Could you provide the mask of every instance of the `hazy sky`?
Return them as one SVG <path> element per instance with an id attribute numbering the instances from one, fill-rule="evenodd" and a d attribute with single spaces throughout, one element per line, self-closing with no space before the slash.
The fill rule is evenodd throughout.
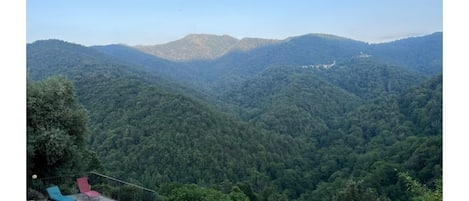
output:
<path id="1" fill-rule="evenodd" d="M 27 0 L 26 22 L 27 30 L 27 42 L 31 43 L 37 40 L 54 38 L 85 45 L 101 45 L 117 43 L 132 45 L 145 44 L 160 44 L 179 39 L 190 33 L 225 34 L 238 38 L 249 37 L 269 38 L 278 39 L 310 33 L 327 33 L 367 42 L 382 42 L 410 36 L 429 34 L 434 32 L 443 30 L 442 0 L 303 0 L 267 1 L 245 0 L 230 1 L 220 0 L 195 0 L 191 1 L 173 0 L 162 1 L 156 0 L 130 0 L 126 1 L 108 0 Z"/>

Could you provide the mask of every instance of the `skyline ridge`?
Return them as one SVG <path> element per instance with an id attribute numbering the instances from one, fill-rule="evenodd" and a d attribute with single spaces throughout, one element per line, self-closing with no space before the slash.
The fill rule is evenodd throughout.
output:
<path id="1" fill-rule="evenodd" d="M 339 38 L 345 39 L 371 44 L 381 44 L 388 43 L 396 41 L 403 40 L 410 38 L 415 38 L 427 36 L 432 35 L 438 33 L 443 33 L 443 31 L 432 31 L 434 32 L 423 34 L 408 35 L 385 41 L 379 42 L 372 42 L 364 41 L 339 35 L 328 33 L 308 33 L 297 35 L 288 36 L 280 39 L 276 38 L 249 37 L 243 37 L 239 38 L 228 34 L 223 34 L 201 33 L 190 33 L 178 39 L 173 40 L 160 43 L 152 44 L 138 44 L 134 45 L 123 42 L 123 41 L 115 43 L 99 44 L 88 44 L 90 45 L 80 43 L 75 41 L 72 41 L 60 38 L 46 38 L 40 39 L 30 42 L 26 41 L 28 45 L 38 41 L 51 40 L 59 40 L 80 45 L 87 47 L 97 46 L 116 45 L 122 45 L 131 47 L 148 46 L 163 45 L 184 39 L 190 36 L 211 36 L 222 37 L 227 36 L 235 39 L 239 41 L 251 39 L 257 39 L 279 41 L 284 41 L 289 40 L 293 38 L 296 38 L 311 35 L 315 36 L 319 36 L 323 35 L 326 36 L 331 36 Z"/>

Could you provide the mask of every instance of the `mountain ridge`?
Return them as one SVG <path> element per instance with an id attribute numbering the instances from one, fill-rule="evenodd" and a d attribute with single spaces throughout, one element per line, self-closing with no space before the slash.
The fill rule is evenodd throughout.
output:
<path id="1" fill-rule="evenodd" d="M 43 41 L 27 45 L 27 81 L 42 79 L 63 74 L 75 84 L 78 101 L 89 111 L 89 145 L 110 175 L 138 183 L 161 192 L 174 182 L 210 187 L 225 192 L 238 188 L 253 200 L 281 200 L 312 201 L 327 200 L 347 189 L 347 181 L 363 181 L 363 188 L 392 200 L 411 201 L 412 195 L 396 173 L 406 172 L 428 186 L 441 179 L 441 125 L 442 75 L 422 84 L 427 77 L 420 71 L 411 71 L 411 64 L 438 61 L 441 49 L 438 43 L 441 37 L 436 34 L 434 44 L 426 44 L 427 38 L 416 44 L 414 39 L 398 43 L 390 50 L 388 46 L 378 46 L 384 51 L 378 54 L 365 43 L 312 35 L 293 38 L 288 42 L 254 49 L 246 52 L 235 51 L 213 61 L 174 62 L 158 58 L 127 46 L 86 47 L 57 40 Z M 225 105 L 193 95 L 200 92 L 187 89 L 198 84 L 221 88 L 209 92 Z M 387 64 L 403 59 L 404 65 Z M 179 73 L 191 76 L 169 77 Z M 423 54 L 428 56 L 417 59 L 413 57 Z M 188 78 L 193 79 L 189 84 L 183 83 Z M 383 55 L 389 59 L 382 62 Z"/>
<path id="2" fill-rule="evenodd" d="M 181 39 L 163 44 L 159 45 L 147 46 L 136 46 L 135 48 L 162 58 L 171 60 L 176 61 L 185 61 L 197 59 L 214 59 L 226 53 L 238 40 L 238 39 L 232 37 L 227 35 L 217 36 L 218 35 L 200 34 L 190 34 Z"/>
<path id="3" fill-rule="evenodd" d="M 215 59 L 203 59 L 183 61 L 176 61 L 156 56 L 152 58 L 150 57 L 155 55 L 130 46 L 125 46 L 125 48 L 132 51 L 134 55 L 142 55 L 131 59 L 126 55 L 114 53 L 111 46 L 104 46 L 100 49 L 111 48 L 104 52 L 127 60 L 132 63 L 138 63 L 156 71 L 161 75 L 192 84 L 206 90 L 226 91 L 272 66 L 288 66 L 330 64 L 335 61 L 339 62 L 353 58 L 370 57 L 381 61 L 385 64 L 402 66 L 417 72 L 422 72 L 427 76 L 432 76 L 442 72 L 442 33 L 438 32 L 430 35 L 399 40 L 395 42 L 379 44 L 371 44 L 328 34 L 308 34 L 292 37 L 282 40 L 275 40 L 271 41 L 254 38 L 245 38 L 231 43 L 229 48 L 225 47 L 226 53 Z M 166 65 L 159 65 L 162 59 L 168 62 L 173 67 L 163 67 Z M 190 37 L 200 37 L 195 34 Z M 209 36 L 213 37 L 224 37 L 222 36 Z"/>
<path id="4" fill-rule="evenodd" d="M 247 51 L 255 48 L 277 43 L 282 40 L 255 38 L 248 37 L 240 39 L 227 35 L 201 34 L 190 34 L 180 39 L 162 44 L 150 45 L 140 45 L 133 47 L 142 51 L 156 56 L 165 59 L 176 61 L 205 60 L 214 60 L 232 51 L 240 50 L 241 51 Z"/>
<path id="5" fill-rule="evenodd" d="M 303 37 L 321 37 L 319 38 L 347 41 L 353 41 L 378 46 L 410 39 L 416 39 L 431 35 L 440 34 L 443 32 L 433 32 L 433 33 L 421 36 L 415 36 L 407 37 L 391 41 L 379 43 L 371 43 L 344 37 L 332 34 L 322 33 L 309 33 L 301 35 L 292 36 L 282 39 L 271 39 L 252 37 L 246 37 L 239 39 L 226 34 L 222 35 L 208 34 L 189 34 L 182 38 L 162 44 L 148 45 L 138 45 L 133 47 L 161 58 L 175 61 L 179 61 L 202 60 L 206 59 L 211 60 L 217 59 L 233 51 L 248 51 L 253 49 L 270 45 L 288 42 Z"/>
<path id="6" fill-rule="evenodd" d="M 288 37 L 283 39 L 272 39 L 253 37 L 245 37 L 240 39 L 226 34 L 221 35 L 211 34 L 189 34 L 180 39 L 160 44 L 148 45 L 137 45 L 133 46 L 124 44 L 124 43 L 104 45 L 95 45 L 99 46 L 120 45 L 136 49 L 143 52 L 166 60 L 180 62 L 186 62 L 198 60 L 215 60 L 233 52 L 239 51 L 244 52 L 267 46 L 286 43 L 291 41 L 309 37 L 313 37 L 332 40 L 353 42 L 365 44 L 368 46 L 367 50 L 380 51 L 380 47 L 391 47 L 397 44 L 403 44 L 407 41 L 418 41 L 430 37 L 442 37 L 443 32 L 433 32 L 431 34 L 407 37 L 380 43 L 372 43 L 344 37 L 332 34 L 322 33 L 310 33 Z M 55 40 L 53 39 L 45 39 L 48 40 Z"/>
<path id="7" fill-rule="evenodd" d="M 139 45 L 134 47 L 142 51 L 156 56 L 162 58 L 175 61 L 180 61 L 201 60 L 206 59 L 210 60 L 217 59 L 233 51 L 248 51 L 257 48 L 275 44 L 283 43 L 303 37 L 308 37 L 308 36 L 347 41 L 353 41 L 362 42 L 355 40 L 330 34 L 316 33 L 311 33 L 302 35 L 288 37 L 284 39 L 270 39 L 251 37 L 246 37 L 238 39 L 229 35 L 199 34 L 190 34 L 180 39 L 162 44 L 150 45 Z"/>

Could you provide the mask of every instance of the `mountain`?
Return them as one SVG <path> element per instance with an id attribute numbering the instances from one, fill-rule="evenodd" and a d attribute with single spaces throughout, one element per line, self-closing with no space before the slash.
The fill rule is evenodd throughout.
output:
<path id="1" fill-rule="evenodd" d="M 211 71 L 207 73 L 210 79 L 210 84 L 208 87 L 218 92 L 223 91 L 229 91 L 234 86 L 238 86 L 244 81 L 254 77 L 268 68 L 274 66 L 285 66 L 312 65 L 331 64 L 335 61 L 337 62 L 349 59 L 360 54 L 367 47 L 366 43 L 361 42 L 329 35 L 319 34 L 310 34 L 306 35 L 288 38 L 282 42 L 258 48 L 245 52 L 231 52 L 218 59 L 213 62 Z"/>
<path id="2" fill-rule="evenodd" d="M 436 32 L 432 34 L 424 36 L 408 38 L 386 43 L 376 44 L 370 45 L 370 50 L 374 56 L 381 60 L 389 62 L 393 64 L 405 66 L 416 71 L 424 73 L 426 75 L 432 76 L 442 72 L 442 62 L 443 56 L 442 52 L 443 48 L 443 32 Z"/>
<path id="3" fill-rule="evenodd" d="M 206 87 L 216 92 L 229 91 L 233 87 L 238 86 L 244 81 L 255 76 L 271 66 L 290 65 L 299 65 L 316 64 L 333 63 L 335 59 L 338 61 L 349 58 L 360 53 L 360 49 L 367 44 L 357 41 L 323 37 L 321 36 L 313 34 L 291 38 L 282 42 L 264 46 L 247 51 L 233 51 L 211 62 L 200 72 L 207 80 Z"/>
<path id="4" fill-rule="evenodd" d="M 209 47 L 216 47 L 220 50 L 218 56 L 208 60 L 199 58 L 194 58 L 176 62 L 169 59 L 165 62 L 172 62 L 171 67 L 163 70 L 159 67 L 160 59 L 155 62 L 144 62 L 151 60 L 147 52 L 141 48 L 136 48 L 144 52 L 134 52 L 145 56 L 132 58 L 112 51 L 104 52 L 132 63 L 139 63 L 156 70 L 163 76 L 172 78 L 218 94 L 232 89 L 239 86 L 243 82 L 255 76 L 272 66 L 311 65 L 325 65 L 348 60 L 352 58 L 371 58 L 388 64 L 400 66 L 423 74 L 428 77 L 442 72 L 442 33 L 436 33 L 427 36 L 405 39 L 393 42 L 381 44 L 370 44 L 328 34 L 310 34 L 288 38 L 283 40 L 271 40 L 248 38 L 239 40 L 226 36 L 202 35 L 191 35 L 183 39 L 168 43 L 175 48 L 170 48 L 176 54 L 183 54 L 187 50 L 192 53 L 201 52 L 195 49 L 185 48 L 195 44 L 198 49 L 201 45 L 206 49 L 214 49 Z M 113 48 L 109 46 L 105 48 Z"/>
<path id="5" fill-rule="evenodd" d="M 198 89 L 199 92 L 208 95 L 206 92 L 202 92 L 206 88 L 196 83 L 203 83 L 207 82 L 204 77 L 199 73 L 208 63 L 204 61 L 194 61 L 187 63 L 176 62 L 160 58 L 130 46 L 122 45 L 107 45 L 105 46 L 92 46 L 91 48 L 107 55 L 120 62 L 128 65 L 135 66 L 145 69 L 153 74 L 173 80 L 183 85 Z"/>
<path id="6" fill-rule="evenodd" d="M 258 181 L 263 183 L 258 187 L 263 189 L 268 187 L 277 188 L 266 169 L 275 167 L 279 171 L 288 169 L 299 171 L 306 168 L 306 159 L 301 166 L 295 161 L 311 147 L 301 140 L 279 135 L 243 121 L 232 115 L 217 111 L 209 103 L 189 97 L 181 90 L 143 68 L 122 64 L 117 60 L 91 48 L 56 40 L 34 42 L 27 45 L 27 61 L 28 79 L 42 79 L 50 76 L 63 75 L 74 82 L 79 101 L 89 113 L 88 135 L 90 146 L 97 154 L 108 174 L 119 178 L 137 180 L 140 184 L 154 188 L 159 185 L 172 182 L 193 183 L 209 185 L 218 184 L 234 185 L 238 182 Z"/>
<path id="7" fill-rule="evenodd" d="M 368 197 L 372 200 L 413 200 L 420 195 L 408 190 L 408 181 L 399 176 L 404 173 L 430 190 L 437 189 L 442 177 L 441 147 L 442 137 L 442 77 L 439 71 L 425 72 L 425 63 L 439 62 L 436 53 L 425 56 L 426 47 L 435 46 L 434 52 L 442 51 L 437 45 L 421 44 L 420 40 L 436 43 L 441 40 L 439 34 L 385 44 L 370 44 L 325 34 L 309 34 L 283 40 L 272 44 L 258 41 L 257 48 L 249 49 L 257 40 L 246 39 L 242 49 L 233 49 L 216 59 L 206 60 L 174 61 L 157 57 L 132 47 L 120 45 L 86 47 L 58 40 L 39 41 L 27 45 L 27 80 L 40 80 L 53 76 L 62 75 L 73 82 L 79 103 L 88 111 L 89 122 L 87 129 L 89 147 L 95 152 L 107 174 L 162 192 L 168 197 L 178 197 L 181 191 L 173 188 L 185 184 L 215 189 L 223 193 L 234 192 L 243 194 L 251 200 L 337 200 L 337 195 Z M 192 196 L 200 196 L 200 188 L 193 188 Z M 411 50 L 416 52 L 404 57 Z"/>
<path id="8" fill-rule="evenodd" d="M 193 80 L 198 79 L 192 75 L 194 74 L 190 72 L 190 68 L 186 67 L 179 63 L 160 58 L 137 49 L 136 48 L 124 45 L 107 45 L 105 46 L 92 46 L 91 48 L 96 50 L 109 56 L 127 65 L 140 67 L 157 75 L 168 78 L 171 80 L 178 80 L 178 82 L 182 83 L 186 80 Z"/>
<path id="9" fill-rule="evenodd" d="M 128 65 L 136 65 L 145 67 L 150 70 L 154 70 L 158 71 L 167 72 L 174 69 L 174 63 L 170 61 L 156 57 L 150 54 L 145 53 L 135 48 L 129 46 L 123 45 L 119 45 L 115 45 L 97 46 L 91 46 L 91 48 L 111 56 L 115 59 L 123 62 L 127 62 Z"/>
<path id="10" fill-rule="evenodd" d="M 222 100 L 237 106 L 241 116 L 248 121 L 254 121 L 259 123 L 269 130 L 273 130 L 278 133 L 295 135 L 309 135 L 324 132 L 328 127 L 328 123 L 333 121 L 361 105 L 383 96 L 398 95 L 410 88 L 424 81 L 424 76 L 397 66 L 390 66 L 370 58 L 355 58 L 350 60 L 327 65 L 282 66 L 269 68 L 260 74 L 244 82 L 237 88 L 224 94 Z"/>
<path id="11" fill-rule="evenodd" d="M 160 45 L 146 46 L 137 46 L 136 48 L 154 55 L 159 57 L 175 61 L 201 60 L 204 59 L 214 59 L 219 57 L 229 51 L 238 41 L 237 39 L 226 35 L 220 36 L 205 34 L 191 34 L 179 40 Z"/>
<path id="12" fill-rule="evenodd" d="M 246 51 L 267 45 L 279 42 L 278 40 L 263 39 L 255 38 L 243 38 L 242 41 L 227 35 L 217 36 L 219 35 L 201 34 L 191 34 L 181 39 L 161 45 L 137 46 L 135 47 L 142 51 L 156 56 L 162 58 L 174 61 L 212 60 L 216 59 L 231 51 Z"/>

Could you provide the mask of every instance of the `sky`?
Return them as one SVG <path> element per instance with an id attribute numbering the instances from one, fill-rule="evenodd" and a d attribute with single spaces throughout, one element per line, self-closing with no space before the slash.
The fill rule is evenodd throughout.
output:
<path id="1" fill-rule="evenodd" d="M 443 30 L 442 0 L 295 0 L 286 1 L 242 0 L 235 1 L 225 0 L 199 0 L 195 1 L 171 0 L 131 0 L 127 1 L 111 0 L 26 0 L 26 29 L 27 43 L 31 43 L 37 40 L 48 39 L 59 39 L 84 45 L 104 45 L 117 43 L 131 45 L 149 45 L 160 44 L 176 40 L 193 33 L 198 33 L 222 35 L 230 35 L 239 39 L 249 37 L 279 39 L 311 33 L 327 33 L 371 43 L 385 42 L 406 37 L 424 35 Z"/>

